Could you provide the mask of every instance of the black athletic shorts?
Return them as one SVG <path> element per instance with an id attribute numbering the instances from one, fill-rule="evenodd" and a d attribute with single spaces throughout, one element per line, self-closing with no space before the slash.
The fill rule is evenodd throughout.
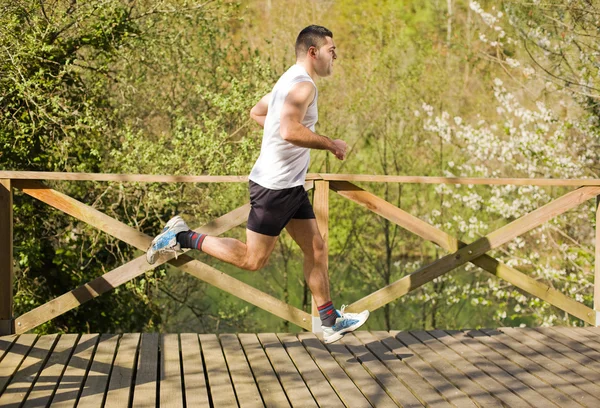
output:
<path id="1" fill-rule="evenodd" d="M 279 236 L 283 229 L 291 219 L 316 219 L 312 205 L 303 186 L 299 186 L 280 190 L 272 190 L 264 187 L 250 180 L 249 186 L 251 205 L 251 209 L 248 220 L 247 227 L 250 230 L 264 235 L 275 236 Z"/>

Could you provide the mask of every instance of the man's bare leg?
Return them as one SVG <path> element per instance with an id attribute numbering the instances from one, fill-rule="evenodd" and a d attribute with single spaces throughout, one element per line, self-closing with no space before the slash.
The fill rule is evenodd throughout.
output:
<path id="1" fill-rule="evenodd" d="M 236 239 L 211 236 L 206 236 L 202 245 L 202 251 L 225 262 L 232 264 L 243 269 L 255 271 L 263 267 L 266 263 L 276 244 L 278 237 L 269 236 L 246 229 L 246 244 Z"/>
<path id="2" fill-rule="evenodd" d="M 304 267 L 303 265 L 305 279 L 315 301 L 317 305 L 323 305 L 331 300 L 330 295 L 328 268 L 328 263 L 325 243 L 321 236 L 315 219 L 293 219 L 287 224 L 286 229 L 290 235 L 300 247 L 304 254 Z"/>

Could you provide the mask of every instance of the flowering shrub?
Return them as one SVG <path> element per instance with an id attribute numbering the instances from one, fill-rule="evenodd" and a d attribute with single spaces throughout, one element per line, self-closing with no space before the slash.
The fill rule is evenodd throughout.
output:
<path id="1" fill-rule="evenodd" d="M 593 147 L 600 135 L 596 125 L 599 118 L 577 107 L 578 95 L 569 90 L 558 90 L 537 76 L 534 68 L 518 59 L 519 43 L 502 28 L 504 13 L 494 10 L 487 12 L 475 1 L 469 5 L 481 18 L 479 39 L 481 50 L 490 45 L 496 49 L 499 61 L 505 68 L 511 84 L 517 84 L 512 92 L 501 78 L 495 78 L 492 85 L 496 103 L 496 117 L 454 117 L 425 103 L 414 114 L 421 119 L 423 129 L 434 134 L 460 154 L 452 156 L 454 160 L 446 163 L 445 176 L 453 177 L 595 178 L 592 168 L 598 161 L 598 150 Z M 594 203 L 590 201 L 517 238 L 490 254 L 507 264 L 589 306 L 592 304 L 594 267 Z M 535 186 L 494 185 L 483 188 L 461 185 L 439 185 L 435 191 L 443 196 L 442 211 L 434 209 L 426 219 L 442 230 L 471 242 L 495 229 L 536 209 L 565 193 L 566 189 Z M 426 301 L 436 298 L 450 305 L 458 301 L 457 292 L 464 292 L 473 306 L 484 307 L 494 303 L 494 319 L 501 324 L 513 325 L 523 323 L 545 325 L 569 321 L 574 324 L 582 323 L 536 298 L 524 296 L 514 288 L 494 278 L 472 281 L 459 288 L 457 278 L 451 275 L 438 278 L 438 282 L 446 282 L 443 293 L 437 295 L 426 289 L 420 299 Z M 543 30 L 531 28 L 527 35 L 535 36 L 544 49 L 553 47 Z M 536 89 L 556 91 L 546 96 L 546 102 L 538 101 L 532 104 L 528 98 Z M 472 271 L 477 267 L 467 264 L 466 271 Z M 507 46 L 515 48 L 508 57 Z"/>

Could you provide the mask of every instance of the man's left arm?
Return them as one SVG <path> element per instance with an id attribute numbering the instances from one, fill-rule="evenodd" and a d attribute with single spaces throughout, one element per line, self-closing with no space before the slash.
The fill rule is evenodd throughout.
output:
<path id="1" fill-rule="evenodd" d="M 268 107 L 272 93 L 268 93 L 260 99 L 258 103 L 251 109 L 250 114 L 251 118 L 255 120 L 260 126 L 264 128 L 265 121 L 268 111 Z"/>

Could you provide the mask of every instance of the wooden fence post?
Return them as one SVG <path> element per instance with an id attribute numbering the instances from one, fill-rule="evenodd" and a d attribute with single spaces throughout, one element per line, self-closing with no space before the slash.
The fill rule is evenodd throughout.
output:
<path id="1" fill-rule="evenodd" d="M 313 206 L 319 230 L 325 242 L 325 250 L 328 256 L 328 230 L 329 208 L 329 182 L 324 180 L 315 180 L 315 189 L 314 193 Z M 312 297 L 312 332 L 317 333 L 322 332 L 321 323 L 316 303 Z"/>
<path id="2" fill-rule="evenodd" d="M 12 188 L 10 179 L 0 179 L 0 335 L 7 335 L 15 333 L 13 313 L 13 211 Z"/>
<path id="3" fill-rule="evenodd" d="M 596 256 L 595 263 L 596 266 L 594 276 L 594 310 L 596 313 L 596 319 L 595 326 L 600 326 L 600 196 L 596 196 L 596 233 L 595 252 Z"/>

